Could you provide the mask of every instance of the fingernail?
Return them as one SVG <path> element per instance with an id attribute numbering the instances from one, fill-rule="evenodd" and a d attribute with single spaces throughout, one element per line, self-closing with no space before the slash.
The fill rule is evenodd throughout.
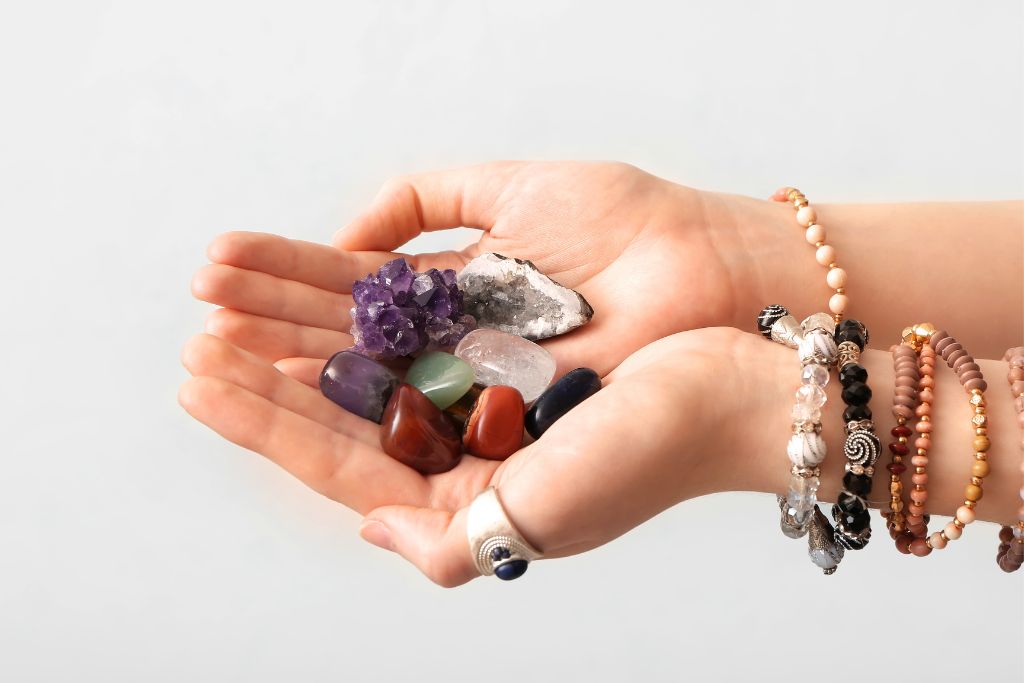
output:
<path id="1" fill-rule="evenodd" d="M 381 522 L 377 520 L 370 520 L 363 523 L 359 529 L 360 536 L 366 541 L 385 550 L 394 551 L 390 530 Z"/>

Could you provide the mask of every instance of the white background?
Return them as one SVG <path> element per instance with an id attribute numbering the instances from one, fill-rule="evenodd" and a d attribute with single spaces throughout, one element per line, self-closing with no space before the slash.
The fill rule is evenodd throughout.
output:
<path id="1" fill-rule="evenodd" d="M 780 3 L 516 2 L 273 3 L 5 2 L 0 17 L 0 209 L 3 375 L 0 390 L 0 681 L 724 681 L 1013 680 L 1021 671 L 1023 581 L 995 568 L 996 527 L 979 525 L 951 550 L 917 563 L 879 539 L 830 578 L 814 573 L 800 550 L 780 536 L 771 498 L 735 493 L 690 501 L 594 553 L 538 565 L 515 585 L 481 580 L 451 592 L 435 587 L 402 561 L 359 540 L 356 515 L 311 493 L 259 457 L 222 441 L 176 406 L 180 346 L 200 325 L 209 307 L 189 299 L 188 282 L 215 233 L 242 227 L 324 242 L 362 206 L 389 175 L 497 158 L 592 158 L 625 160 L 685 184 L 764 196 L 781 184 L 798 184 L 816 201 L 1014 198 L 1024 195 L 1022 7 L 1020 2 Z M 430 250 L 466 239 L 451 232 L 418 243 Z"/>

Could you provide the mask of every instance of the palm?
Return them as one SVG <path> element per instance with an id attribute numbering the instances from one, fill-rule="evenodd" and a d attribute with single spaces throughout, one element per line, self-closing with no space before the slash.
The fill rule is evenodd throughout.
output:
<path id="1" fill-rule="evenodd" d="M 210 246 L 211 265 L 196 277 L 193 288 L 199 297 L 226 308 L 212 315 L 207 330 L 279 364 L 282 370 L 310 382 L 315 377 L 318 362 L 353 343 L 348 334 L 351 283 L 395 256 L 394 250 L 420 232 L 466 224 L 483 230 L 479 241 L 463 251 L 406 256 L 416 268 L 460 266 L 478 253 L 491 251 L 533 261 L 541 271 L 584 294 L 597 311 L 592 322 L 576 332 L 544 342 L 564 371 L 585 364 L 605 374 L 634 350 L 675 331 L 731 322 L 731 284 L 703 225 L 700 195 L 621 164 L 591 163 L 491 164 L 477 169 L 420 176 L 388 183 L 372 207 L 336 238 L 337 249 L 260 234 L 229 232 Z"/>
<path id="2" fill-rule="evenodd" d="M 315 490 L 364 514 L 389 515 L 393 525 L 414 524 L 417 532 L 396 549 L 444 586 L 462 583 L 475 575 L 465 551 L 464 512 L 474 495 L 489 484 L 499 485 L 509 509 L 530 511 L 518 519 L 523 533 L 542 540 L 549 555 L 571 554 L 604 543 L 679 500 L 714 489 L 707 460 L 693 459 L 691 466 L 681 467 L 677 444 L 685 443 L 696 453 L 704 448 L 700 406 L 710 387 L 727 391 L 729 334 L 710 330 L 669 338 L 643 349 L 604 379 L 605 388 L 554 425 L 545 435 L 501 464 L 468 456 L 451 472 L 424 477 L 380 451 L 377 425 L 341 410 L 314 389 L 275 370 L 271 364 L 212 335 L 199 335 L 187 345 L 183 361 L 195 377 L 182 388 L 181 402 L 192 415 L 235 443 L 264 454 Z M 624 410 L 637 411 L 658 428 L 639 435 L 632 420 L 623 420 Z M 665 453 L 673 454 L 674 468 L 665 468 Z M 608 467 L 617 469 L 617 477 L 604 476 Z M 623 462 L 622 451 L 628 447 L 629 459 Z"/>

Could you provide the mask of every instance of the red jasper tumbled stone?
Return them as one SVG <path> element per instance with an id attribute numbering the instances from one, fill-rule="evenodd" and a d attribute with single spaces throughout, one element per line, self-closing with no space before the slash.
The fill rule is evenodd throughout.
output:
<path id="1" fill-rule="evenodd" d="M 522 444 L 524 424 L 525 406 L 522 396 L 518 390 L 512 387 L 496 385 L 485 388 L 479 395 L 466 420 L 462 441 L 467 451 L 476 456 L 493 460 L 504 460 L 518 450 Z"/>
<path id="2" fill-rule="evenodd" d="M 417 389 L 403 382 L 393 393 L 384 411 L 381 423 L 381 444 L 384 451 L 392 457 L 424 474 L 436 474 L 448 471 L 457 465 L 461 457 L 461 439 L 451 419 L 435 406 L 433 402 Z"/>

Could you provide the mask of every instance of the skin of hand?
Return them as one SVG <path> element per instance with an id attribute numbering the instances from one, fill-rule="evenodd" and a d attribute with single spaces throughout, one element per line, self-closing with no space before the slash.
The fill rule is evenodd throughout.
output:
<path id="1" fill-rule="evenodd" d="M 593 321 L 577 332 L 543 342 L 557 360 L 560 373 L 584 365 L 606 374 L 632 352 L 673 332 L 709 326 L 748 324 L 739 313 L 755 306 L 753 299 L 739 303 L 738 294 L 749 291 L 746 273 L 754 273 L 753 254 L 743 243 L 744 236 L 730 227 L 720 232 L 706 221 L 702 192 L 667 182 L 628 165 L 616 163 L 506 162 L 400 178 L 386 183 L 372 205 L 334 238 L 337 249 L 258 233 L 225 233 L 209 247 L 210 265 L 194 276 L 193 291 L 198 298 L 225 307 L 211 316 L 206 330 L 273 361 L 301 357 L 323 359 L 353 343 L 349 335 L 352 282 L 399 255 L 393 251 L 422 232 L 465 226 L 481 229 L 479 241 L 459 252 L 404 255 L 415 269 L 459 267 L 478 254 L 490 251 L 532 261 L 540 270 L 562 284 L 582 292 L 597 312 Z M 297 373 L 308 371 L 308 364 L 285 361 L 279 367 Z"/>
<path id="2" fill-rule="evenodd" d="M 541 271 L 584 294 L 597 310 L 594 320 L 578 332 L 543 343 L 558 361 L 559 373 L 585 365 L 605 374 L 631 353 L 654 340 L 679 331 L 709 326 L 750 327 L 755 315 L 766 303 L 783 303 L 796 312 L 822 310 L 831 293 L 788 204 L 701 191 L 671 183 L 624 164 L 597 162 L 496 162 L 460 169 L 400 177 L 387 182 L 369 208 L 335 236 L 335 248 L 260 233 L 232 232 L 218 237 L 207 250 L 212 264 L 197 272 L 192 285 L 196 297 L 223 307 L 210 315 L 206 330 L 277 363 L 279 368 L 308 382 L 315 382 L 315 363 L 350 345 L 351 283 L 398 255 L 393 251 L 421 232 L 464 226 L 481 229 L 480 240 L 462 251 L 405 256 L 415 269 L 459 267 L 478 253 L 492 251 L 533 261 Z M 898 341 L 906 314 L 951 330 L 978 357 L 996 357 L 1024 335 L 1024 202 L 966 203 L 814 205 L 849 277 L 850 315 L 867 323 L 877 349 Z"/>
<path id="3" fill-rule="evenodd" d="M 182 359 L 193 377 L 182 386 L 178 399 L 190 414 L 232 442 L 266 456 L 318 492 L 365 516 L 360 532 L 367 541 L 402 555 L 438 585 L 452 587 L 476 577 L 464 529 L 468 504 L 487 485 L 498 486 L 509 517 L 527 540 L 551 558 L 581 553 L 608 542 L 683 500 L 725 490 L 784 492 L 790 472 L 785 450 L 799 369 L 794 351 L 732 328 L 707 328 L 669 336 L 636 352 L 603 378 L 603 389 L 559 420 L 540 438 L 501 463 L 467 456 L 450 472 L 426 477 L 388 457 L 379 447 L 379 426 L 340 409 L 313 388 L 276 370 L 270 362 L 210 334 L 197 335 L 187 344 Z M 971 461 L 970 405 L 953 372 L 938 369 L 933 418 L 936 439 L 931 452 L 929 512 L 950 515 L 962 501 Z M 1009 392 L 1000 382 L 1006 363 L 978 360 L 989 379 L 990 466 L 978 519 L 1005 521 L 1014 519 L 1019 483 L 1019 429 Z M 822 422 L 830 457 L 823 464 L 819 501 L 834 502 L 843 471 L 840 385 L 832 380 Z M 884 445 L 894 421 L 887 408 L 895 385 L 890 354 L 869 349 L 861 358 L 870 375 L 877 432 Z M 869 500 L 884 507 L 888 499 L 883 452 Z M 886 544 L 885 530 L 876 519 L 873 545 Z M 765 514 L 777 514 L 774 504 L 766 501 Z M 985 533 L 974 525 L 968 533 Z"/>
<path id="4" fill-rule="evenodd" d="M 212 335 L 198 335 L 187 344 L 182 361 L 194 376 L 182 386 L 178 399 L 190 414 L 236 444 L 261 453 L 317 491 L 365 516 L 361 533 L 368 541 L 401 554 L 440 586 L 457 586 L 476 576 L 466 537 L 465 522 L 468 503 L 488 485 L 498 486 L 511 519 L 527 539 L 551 558 L 578 553 L 602 545 L 681 500 L 728 488 L 724 452 L 753 450 L 753 446 L 721 426 L 770 411 L 763 392 L 752 391 L 750 375 L 739 370 L 752 353 L 772 351 L 762 339 L 726 328 L 711 328 L 672 336 L 645 347 L 603 378 L 604 388 L 553 425 L 543 436 L 501 463 L 467 456 L 450 472 L 424 477 L 379 450 L 379 426 L 342 410 L 311 387 L 277 371 L 269 362 Z M 643 415 L 642 430 L 630 415 Z"/>

